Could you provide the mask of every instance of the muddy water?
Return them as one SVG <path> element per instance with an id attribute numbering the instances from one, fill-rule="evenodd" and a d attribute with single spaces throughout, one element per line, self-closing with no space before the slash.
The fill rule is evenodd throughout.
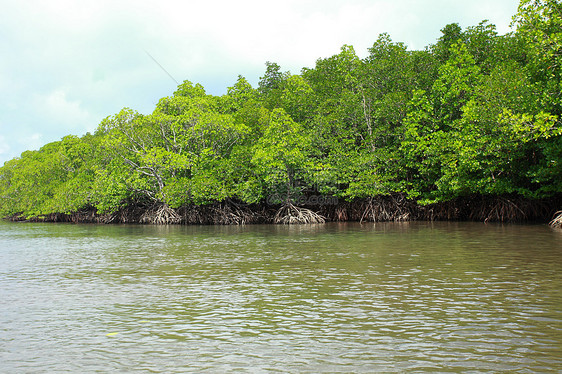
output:
<path id="1" fill-rule="evenodd" d="M 467 223 L 337 224 L 292 227 L 277 226 L 216 227 L 76 225 L 0 223 L 0 373 L 126 372 L 176 373 L 185 372 L 488 372 L 561 372 L 562 366 L 562 232 L 544 226 Z"/>

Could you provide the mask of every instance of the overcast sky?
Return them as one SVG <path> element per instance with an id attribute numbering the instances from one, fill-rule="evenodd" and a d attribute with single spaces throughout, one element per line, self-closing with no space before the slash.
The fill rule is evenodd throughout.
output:
<path id="1" fill-rule="evenodd" d="M 277 62 L 283 70 L 298 74 L 302 67 L 313 67 L 316 60 L 336 54 L 343 44 L 351 44 L 362 58 L 381 32 L 388 32 L 393 40 L 403 42 L 411 49 L 421 49 L 435 42 L 445 24 L 456 22 L 463 27 L 473 26 L 486 19 L 495 24 L 501 34 L 508 32 L 511 18 L 517 11 L 519 0 L 288 0 L 270 0 L 126 1 L 112 0 L 60 1 L 0 0 L 0 165 L 28 149 L 37 149 L 68 134 L 80 135 L 94 131 L 102 119 L 117 112 L 125 106 L 149 114 L 159 99 L 172 94 L 178 83 L 186 79 L 203 85 L 210 94 L 220 95 L 236 82 L 238 75 L 244 75 L 255 87 L 265 68 L 265 61 Z"/>

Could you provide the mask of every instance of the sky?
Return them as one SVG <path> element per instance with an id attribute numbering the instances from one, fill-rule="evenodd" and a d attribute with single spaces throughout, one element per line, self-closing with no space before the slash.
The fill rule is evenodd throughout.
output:
<path id="1" fill-rule="evenodd" d="M 221 95 L 242 75 L 255 87 L 265 71 L 265 61 L 277 62 L 284 70 L 298 75 L 303 67 L 314 67 L 316 60 L 337 54 L 344 44 L 353 45 L 359 57 L 365 57 L 368 49 L 382 32 L 389 33 L 393 41 L 405 43 L 410 50 L 421 49 L 436 42 L 443 27 L 450 23 L 459 23 L 461 27 L 474 26 L 486 19 L 495 24 L 500 35 L 509 32 L 512 17 L 517 11 L 519 0 L 278 0 L 132 1 L 108 0 L 40 0 L 0 0 L 0 165 L 27 150 L 35 150 L 46 144 L 71 134 L 81 136 L 88 132 L 94 132 L 101 120 L 127 107 L 143 113 L 151 113 L 160 98 L 172 95 L 177 85 L 185 80 L 203 84 L 208 94 Z"/>

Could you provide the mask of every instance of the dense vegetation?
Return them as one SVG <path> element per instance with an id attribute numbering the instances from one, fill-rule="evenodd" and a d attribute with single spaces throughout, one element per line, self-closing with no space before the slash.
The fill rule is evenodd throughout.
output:
<path id="1" fill-rule="evenodd" d="M 384 33 L 375 41 L 366 58 L 358 58 L 352 46 L 344 45 L 338 55 L 318 60 L 314 68 L 305 68 L 296 76 L 269 62 L 256 89 L 241 76 L 224 96 L 207 95 L 203 87 L 185 80 L 172 95 L 161 99 L 151 114 L 142 114 L 127 108 L 103 121 L 94 134 L 67 137 L 5 163 L 0 170 L 0 215 L 23 219 L 79 216 L 122 222 L 133 216 L 144 222 L 200 222 L 235 223 L 274 219 L 278 222 L 321 222 L 325 216 L 331 219 L 410 219 L 418 217 L 458 218 L 463 206 L 483 211 L 470 217 L 507 219 L 537 202 L 559 201 L 562 189 L 562 12 L 559 0 L 523 0 L 514 19 L 515 32 L 498 36 L 495 26 L 485 21 L 464 31 L 456 23 L 445 26 L 438 41 L 424 50 L 410 51 Z"/>

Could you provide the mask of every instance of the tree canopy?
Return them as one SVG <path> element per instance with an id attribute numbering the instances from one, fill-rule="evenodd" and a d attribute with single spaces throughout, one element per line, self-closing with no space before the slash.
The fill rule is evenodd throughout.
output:
<path id="1" fill-rule="evenodd" d="M 402 43 L 393 41 L 387 33 L 379 36 L 364 58 L 359 58 L 353 47 L 346 45 L 334 56 L 317 60 L 316 65 L 297 74 L 282 71 L 279 65 L 269 61 L 256 89 L 241 75 L 224 96 L 208 95 L 202 86 L 185 80 L 172 95 L 161 99 L 151 114 L 141 114 L 127 107 L 102 121 L 93 135 L 69 136 L 7 162 L 0 169 L 0 216 L 34 217 L 87 210 L 108 213 L 133 205 L 170 207 L 201 206 L 228 200 L 244 204 L 264 204 L 272 194 L 278 197 L 274 204 L 292 204 L 311 194 L 333 197 L 346 201 L 400 194 L 422 205 L 443 202 L 469 196 L 518 196 L 530 199 L 548 198 L 562 194 L 562 7 L 557 0 L 522 0 L 513 23 L 516 31 L 500 36 L 488 21 L 464 30 L 457 24 L 446 25 L 436 43 L 420 51 L 411 51 Z"/>

